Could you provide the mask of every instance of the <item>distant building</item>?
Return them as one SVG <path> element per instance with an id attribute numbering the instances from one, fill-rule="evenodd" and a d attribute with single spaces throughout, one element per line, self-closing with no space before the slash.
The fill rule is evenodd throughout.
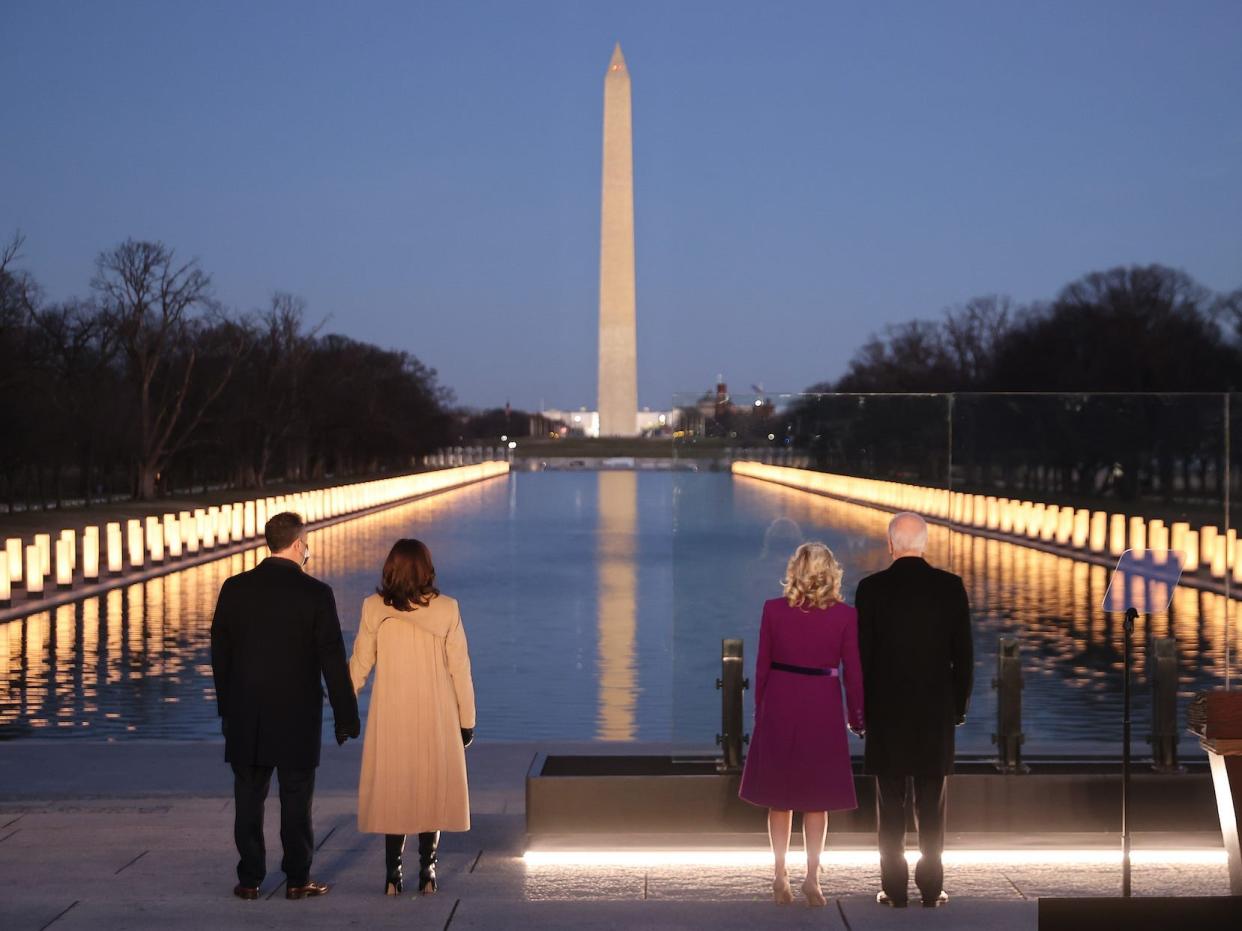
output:
<path id="1" fill-rule="evenodd" d="M 735 439 L 755 434 L 766 435 L 769 428 L 767 421 L 775 415 L 775 406 L 771 399 L 759 389 L 757 394 L 739 402 L 732 397 L 724 378 L 720 375 L 713 391 L 703 393 L 694 404 L 680 409 L 681 418 L 678 430 L 688 436 L 722 437 Z"/>
<path id="2" fill-rule="evenodd" d="M 714 393 L 708 392 L 701 396 L 696 405 L 699 413 L 705 420 L 726 421 L 730 415 L 743 414 L 767 418 L 774 414 L 775 406 L 766 396 L 760 395 L 741 405 L 735 403 L 728 391 L 728 387 L 721 376 L 717 382 Z"/>
<path id="3" fill-rule="evenodd" d="M 531 434 L 545 436 L 551 433 L 558 433 L 563 436 L 582 436 L 596 438 L 600 436 L 599 411 L 582 408 L 577 410 L 546 409 L 531 417 Z M 640 435 L 655 435 L 676 430 L 680 419 L 680 411 L 652 411 L 648 407 L 637 411 L 637 428 Z"/>

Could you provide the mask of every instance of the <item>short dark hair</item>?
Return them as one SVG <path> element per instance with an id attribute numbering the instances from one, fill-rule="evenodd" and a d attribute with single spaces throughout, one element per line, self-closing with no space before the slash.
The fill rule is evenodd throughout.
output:
<path id="1" fill-rule="evenodd" d="M 435 570 L 428 547 L 417 539 L 399 539 L 392 547 L 383 567 L 381 583 L 376 590 L 386 605 L 402 610 L 412 610 L 419 606 L 427 606 L 440 592 L 435 586 Z"/>
<path id="2" fill-rule="evenodd" d="M 274 553 L 282 551 L 288 548 L 301 537 L 305 529 L 305 524 L 301 515 L 294 512 L 281 512 L 271 517 L 266 523 L 264 529 L 265 540 L 270 551 Z"/>

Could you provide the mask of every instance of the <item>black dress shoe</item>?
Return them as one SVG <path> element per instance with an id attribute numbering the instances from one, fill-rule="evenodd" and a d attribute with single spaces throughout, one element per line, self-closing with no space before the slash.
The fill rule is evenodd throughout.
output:
<path id="1" fill-rule="evenodd" d="M 258 887 L 253 887 L 238 883 L 233 890 L 233 894 L 238 898 L 249 901 L 257 900 L 258 896 Z"/>
<path id="2" fill-rule="evenodd" d="M 286 892 L 286 898 L 292 900 L 314 897 L 325 895 L 330 891 L 330 885 L 312 880 L 307 880 L 303 885 L 287 885 Z"/>
<path id="3" fill-rule="evenodd" d="M 906 908 L 908 905 L 908 899 L 892 899 L 884 892 L 882 891 L 877 894 L 876 899 L 877 903 L 881 905 L 893 908 Z"/>
<path id="4" fill-rule="evenodd" d="M 922 904 L 924 908 L 936 908 L 948 903 L 949 898 L 946 892 L 941 891 L 937 897 L 933 898 L 922 898 Z"/>

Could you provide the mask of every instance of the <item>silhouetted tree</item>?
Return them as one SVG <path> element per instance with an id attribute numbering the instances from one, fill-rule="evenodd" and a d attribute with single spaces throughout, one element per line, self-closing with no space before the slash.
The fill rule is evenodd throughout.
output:
<path id="1" fill-rule="evenodd" d="M 161 244 L 129 240 L 99 257 L 92 300 L 46 304 L 32 278 L 17 266 L 23 239 L 18 235 L 0 250 L 0 384 L 6 403 L 5 443 L 0 443 L 0 494 L 12 507 L 21 495 L 29 507 L 62 501 L 70 489 L 87 502 L 122 489 L 145 496 L 209 484 L 258 487 L 277 477 L 292 480 L 410 469 L 420 456 L 450 442 L 452 393 L 437 383 L 435 371 L 407 352 L 387 350 L 340 336 L 321 336 L 305 323 L 305 302 L 290 293 L 276 292 L 265 311 L 242 317 L 225 313 L 212 298 L 209 277 L 193 262 L 176 264 L 172 251 Z"/>
<path id="2" fill-rule="evenodd" d="M 1242 375 L 1242 290 L 1214 297 L 1182 271 L 1151 264 L 1092 273 L 1064 287 L 1052 303 L 1018 307 L 1006 297 L 980 297 L 944 312 L 940 321 L 919 321 L 893 326 L 870 339 L 854 356 L 845 375 L 838 382 L 818 384 L 786 413 L 798 446 L 810 452 L 819 466 L 864 474 L 946 476 L 944 457 L 950 436 L 955 486 L 1127 497 L 1154 492 L 1168 499 L 1176 488 L 1209 487 L 1208 476 L 1227 472 L 1222 458 L 1223 396 Z M 889 399 L 814 396 L 822 391 L 887 393 Z M 938 402 L 900 397 L 901 393 L 944 393 Z"/>
<path id="3" fill-rule="evenodd" d="M 136 406 L 136 440 L 134 454 L 137 496 L 144 501 L 155 497 L 157 480 L 171 458 L 191 437 L 212 401 L 223 391 L 237 363 L 237 353 L 227 356 L 218 370 L 206 371 L 197 367 L 199 353 L 196 341 L 216 307 L 212 299 L 210 278 L 193 260 L 177 265 L 173 251 L 161 243 L 130 239 L 99 256 L 91 286 L 97 296 L 105 322 L 114 335 L 126 360 L 126 376 Z M 186 403 L 197 376 L 209 386 L 190 408 Z"/>
<path id="4" fill-rule="evenodd" d="M 529 437 L 531 416 L 527 411 L 500 407 L 477 412 L 464 412 L 461 416 L 461 430 L 460 435 L 465 442 L 480 442 L 490 445 L 499 444 L 502 436 L 513 437 Z"/>
<path id="5" fill-rule="evenodd" d="M 1065 287 L 1049 307 L 1025 314 L 1000 342 L 988 389 L 1028 391 L 1226 391 L 1233 385 L 1242 361 L 1237 351 L 1227 345 L 1211 312 L 1211 294 L 1183 272 L 1154 264 L 1091 273 Z"/>

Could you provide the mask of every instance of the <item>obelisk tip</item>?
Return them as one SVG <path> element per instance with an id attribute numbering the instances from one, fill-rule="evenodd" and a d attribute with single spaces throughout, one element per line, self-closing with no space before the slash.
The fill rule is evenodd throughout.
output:
<path id="1" fill-rule="evenodd" d="M 626 71 L 626 62 L 619 42 L 617 42 L 614 48 L 608 67 L 609 73 Z"/>

